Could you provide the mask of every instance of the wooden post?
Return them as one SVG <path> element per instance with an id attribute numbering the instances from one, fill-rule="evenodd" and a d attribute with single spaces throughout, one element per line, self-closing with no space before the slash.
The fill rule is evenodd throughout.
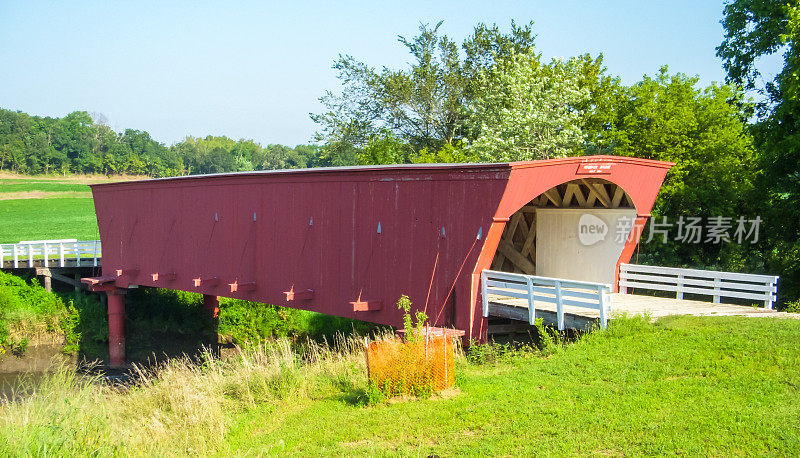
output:
<path id="1" fill-rule="evenodd" d="M 63 242 L 59 242 L 59 267 L 65 267 L 64 250 Z"/>
<path id="2" fill-rule="evenodd" d="M 555 290 L 556 302 L 557 314 L 558 330 L 563 331 L 565 328 L 564 316 L 563 303 L 563 299 L 561 289 L 561 285 L 560 281 L 556 280 L 555 283 Z"/>
<path id="3" fill-rule="evenodd" d="M 218 318 L 220 310 L 219 307 L 219 300 L 218 296 L 213 295 L 209 295 L 203 294 L 203 309 L 210 313 L 213 318 Z"/>
<path id="4" fill-rule="evenodd" d="M 115 289 L 111 291 L 107 291 L 109 330 L 109 366 L 118 368 L 124 366 L 125 362 L 125 344 L 124 321 L 125 312 L 124 295 L 124 290 Z"/>
<path id="5" fill-rule="evenodd" d="M 767 293 L 769 296 L 771 298 L 764 301 L 765 305 L 765 308 L 771 310 L 773 309 L 773 293 L 769 290 L 773 284 L 773 282 L 767 282 L 766 284 L 768 291 Z"/>
<path id="6" fill-rule="evenodd" d="M 607 308 L 610 301 L 610 293 L 608 289 L 604 288 L 600 288 L 598 292 L 599 292 L 600 316 L 601 329 L 606 329 L 607 325 Z"/>
<path id="7" fill-rule="evenodd" d="M 534 285 L 533 280 L 530 276 L 526 276 L 526 280 L 528 297 L 528 312 L 529 324 L 534 325 L 535 323 L 535 306 Z"/>
<path id="8" fill-rule="evenodd" d="M 487 290 L 487 275 L 485 271 L 482 271 L 480 275 L 481 281 L 482 308 L 483 313 L 483 317 L 488 317 L 489 315 L 488 295 Z"/>
<path id="9" fill-rule="evenodd" d="M 682 281 L 684 277 L 683 274 L 678 274 L 677 279 L 678 277 L 676 292 L 676 299 L 678 299 L 682 300 L 683 298 L 683 293 L 682 289 L 684 285 L 683 286 L 683 281 Z"/>

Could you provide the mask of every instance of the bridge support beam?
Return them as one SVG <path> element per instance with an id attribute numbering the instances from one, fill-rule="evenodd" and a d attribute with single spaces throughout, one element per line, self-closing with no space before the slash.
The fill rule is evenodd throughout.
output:
<path id="1" fill-rule="evenodd" d="M 206 311 L 214 318 L 218 318 L 220 310 L 219 307 L 219 300 L 218 296 L 213 295 L 209 295 L 203 294 L 203 306 Z"/>
<path id="2" fill-rule="evenodd" d="M 124 327 L 125 309 L 124 298 L 125 290 L 119 289 L 106 291 L 108 307 L 109 337 L 109 366 L 117 368 L 125 366 L 125 334 Z"/>
<path id="3" fill-rule="evenodd" d="M 650 215 L 637 215 L 622 251 L 615 268 L 615 272 L 614 283 L 612 287 L 612 292 L 627 293 L 627 288 L 625 287 L 619 288 L 620 272 L 620 264 L 628 264 L 635 250 L 638 245 L 646 223 Z"/>

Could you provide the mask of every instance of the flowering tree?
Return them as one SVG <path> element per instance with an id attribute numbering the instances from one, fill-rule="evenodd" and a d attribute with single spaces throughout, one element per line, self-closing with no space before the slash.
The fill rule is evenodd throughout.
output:
<path id="1" fill-rule="evenodd" d="M 586 103 L 590 97 L 589 90 L 580 87 L 580 62 L 576 58 L 565 61 L 555 59 L 549 64 L 542 64 L 538 55 L 531 51 L 514 53 L 509 57 L 500 61 L 482 75 L 479 96 L 469 108 L 474 127 L 480 133 L 470 147 L 484 160 L 497 161 L 511 161 L 563 157 L 583 143 L 583 135 L 581 127 L 583 114 L 577 107 Z"/>

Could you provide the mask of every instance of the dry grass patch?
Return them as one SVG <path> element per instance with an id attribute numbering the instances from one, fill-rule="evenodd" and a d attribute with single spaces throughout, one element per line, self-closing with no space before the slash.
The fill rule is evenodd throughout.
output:
<path id="1" fill-rule="evenodd" d="M 17 174 L 0 170 L 0 179 L 13 179 L 37 181 L 48 181 L 67 182 L 77 184 L 91 184 L 113 182 L 143 180 L 152 178 L 147 176 L 127 175 L 114 175 L 110 176 L 102 175 L 74 175 L 54 176 L 40 175 L 34 176 Z"/>
<path id="2" fill-rule="evenodd" d="M 59 198 L 63 197 L 66 198 L 92 198 L 91 192 L 58 192 L 36 191 L 26 191 L 22 192 L 0 193 L 0 201 L 5 200 L 34 199 Z"/>

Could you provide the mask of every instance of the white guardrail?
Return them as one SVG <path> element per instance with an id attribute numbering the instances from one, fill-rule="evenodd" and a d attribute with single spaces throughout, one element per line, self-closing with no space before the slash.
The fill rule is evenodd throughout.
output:
<path id="1" fill-rule="evenodd" d="M 612 285 L 606 284 L 577 281 L 487 270 L 481 272 L 481 281 L 483 308 L 483 317 L 489 317 L 489 295 L 493 295 L 512 298 L 526 299 L 528 306 L 529 323 L 534 324 L 535 320 L 536 302 L 555 304 L 559 331 L 565 329 L 564 306 L 580 307 L 599 311 L 601 328 L 605 329 L 610 311 L 611 305 L 610 291 Z"/>
<path id="2" fill-rule="evenodd" d="M 101 245 L 99 240 L 87 241 L 79 241 L 75 239 L 24 241 L 14 244 L 0 244 L 0 269 L 10 262 L 12 268 L 57 267 L 98 267 L 101 256 Z"/>
<path id="3" fill-rule="evenodd" d="M 712 296 L 714 303 L 720 303 L 722 297 L 763 301 L 765 308 L 772 309 L 777 297 L 777 286 L 778 276 L 736 273 L 693 269 L 688 269 L 630 264 L 620 264 L 619 287 L 621 293 L 626 293 L 629 287 L 652 290 L 676 292 L 676 299 L 683 299 L 684 293 Z"/>

